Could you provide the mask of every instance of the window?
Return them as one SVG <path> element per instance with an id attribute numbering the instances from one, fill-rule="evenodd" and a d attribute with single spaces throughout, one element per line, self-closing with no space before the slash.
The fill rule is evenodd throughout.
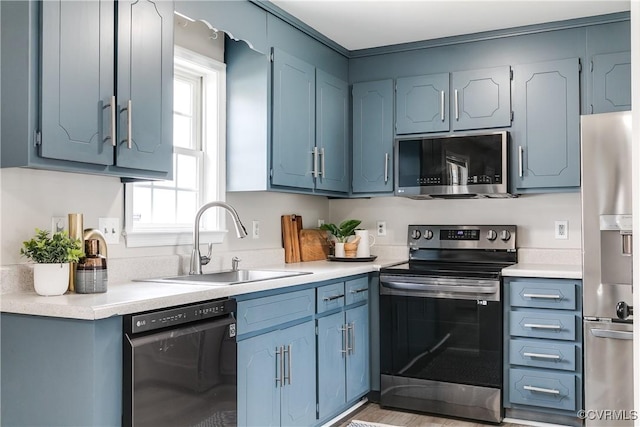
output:
<path id="1" fill-rule="evenodd" d="M 194 218 L 198 208 L 204 203 L 214 200 L 224 201 L 225 155 L 224 151 L 225 135 L 225 64 L 176 46 L 174 64 L 173 165 L 174 171 L 173 180 L 142 182 L 125 185 L 126 242 L 128 247 L 191 244 Z M 224 233 L 224 214 L 218 210 L 208 210 L 200 222 L 201 236 L 207 236 L 208 241 L 221 243 Z"/>

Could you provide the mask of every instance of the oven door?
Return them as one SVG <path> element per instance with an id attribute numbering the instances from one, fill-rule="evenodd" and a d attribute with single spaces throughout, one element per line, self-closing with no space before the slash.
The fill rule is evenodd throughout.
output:
<path id="1" fill-rule="evenodd" d="M 381 342 L 388 344 L 381 347 L 381 405 L 386 406 L 498 422 L 502 419 L 501 395 L 502 379 L 502 309 L 500 299 L 500 281 L 479 281 L 462 279 L 381 275 L 380 300 L 380 320 Z M 473 282 L 477 282 L 477 291 L 473 293 Z"/>

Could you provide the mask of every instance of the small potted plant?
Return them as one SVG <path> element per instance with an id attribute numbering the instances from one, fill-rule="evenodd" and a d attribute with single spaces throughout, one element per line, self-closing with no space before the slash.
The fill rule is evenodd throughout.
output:
<path id="1" fill-rule="evenodd" d="M 20 251 L 21 255 L 35 262 L 34 269 L 34 287 L 37 294 L 47 296 L 64 294 L 68 288 L 69 278 L 69 262 L 77 262 L 84 255 L 80 239 L 71 239 L 65 231 L 57 232 L 50 236 L 48 231 L 36 229 L 36 235 L 31 239 L 23 242 L 23 246 Z"/>
<path id="2" fill-rule="evenodd" d="M 349 237 L 350 236 L 355 234 L 354 230 L 360 225 L 361 221 L 362 220 L 348 219 L 337 225 L 331 223 L 327 224 L 323 224 L 320 228 L 329 232 L 336 238 L 334 257 L 340 258 L 345 256 L 344 245 Z"/>

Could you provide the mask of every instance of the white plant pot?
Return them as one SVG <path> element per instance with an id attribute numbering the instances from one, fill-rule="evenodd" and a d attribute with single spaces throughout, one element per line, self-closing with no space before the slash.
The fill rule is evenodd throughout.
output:
<path id="1" fill-rule="evenodd" d="M 34 264 L 33 270 L 34 276 L 34 287 L 37 294 L 44 296 L 49 296 L 62 295 L 67 291 L 69 284 L 69 263 L 57 263 L 55 264 L 43 263 Z"/>
<path id="2" fill-rule="evenodd" d="M 341 258 L 345 257 L 344 243 L 342 242 L 336 242 L 335 245 L 335 257 L 337 258 Z"/>

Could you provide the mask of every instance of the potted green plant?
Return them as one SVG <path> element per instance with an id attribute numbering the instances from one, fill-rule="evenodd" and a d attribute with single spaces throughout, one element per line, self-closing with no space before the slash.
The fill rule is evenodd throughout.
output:
<path id="1" fill-rule="evenodd" d="M 34 262 L 34 286 L 36 293 L 47 296 L 64 294 L 68 288 L 69 278 L 69 262 L 78 262 L 83 255 L 81 240 L 70 238 L 66 231 L 57 232 L 50 236 L 49 231 L 37 229 L 35 236 L 29 240 L 23 242 L 20 254 Z"/>
<path id="2" fill-rule="evenodd" d="M 340 258 L 345 256 L 344 245 L 349 237 L 350 236 L 355 234 L 355 230 L 360 224 L 362 220 L 348 219 L 337 225 L 330 223 L 320 226 L 321 229 L 328 231 L 336 238 L 334 257 Z"/>

